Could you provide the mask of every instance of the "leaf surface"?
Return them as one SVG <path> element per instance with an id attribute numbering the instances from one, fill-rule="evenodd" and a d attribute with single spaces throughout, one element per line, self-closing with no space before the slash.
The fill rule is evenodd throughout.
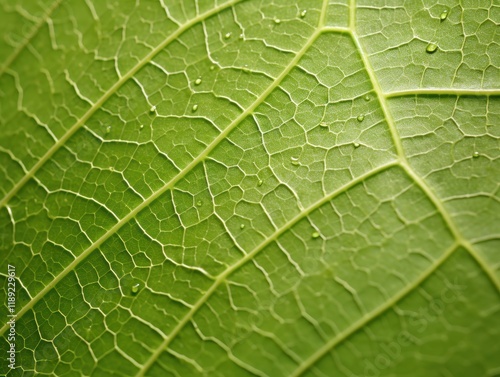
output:
<path id="1" fill-rule="evenodd" d="M 2 361 L 0 373 L 10 376 L 49 375 L 66 376 L 496 376 L 500 374 L 500 189 L 500 5 L 494 1 L 401 2 L 372 0 L 244 1 L 104 1 L 78 0 L 0 1 L 0 278 L 3 284 L 2 302 L 7 302 L 8 264 L 16 267 L 16 369 Z M 0 328 L 2 356 L 9 351 L 7 319 Z M 1 306 L 0 317 L 8 318 L 8 306 Z"/>

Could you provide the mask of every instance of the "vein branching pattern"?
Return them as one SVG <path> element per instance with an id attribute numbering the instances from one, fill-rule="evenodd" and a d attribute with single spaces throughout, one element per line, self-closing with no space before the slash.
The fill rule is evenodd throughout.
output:
<path id="1" fill-rule="evenodd" d="M 500 294 L 500 4 L 490 1 L 393 2 L 385 0 L 313 0 L 292 2 L 283 0 L 137 1 L 48 0 L 31 2 L 0 0 L 0 235 L 1 277 L 6 301 L 10 267 L 16 270 L 15 312 L 2 305 L 2 356 L 11 348 L 9 314 L 15 313 L 15 369 L 2 362 L 0 374 L 10 376 L 463 376 L 500 374 Z"/>

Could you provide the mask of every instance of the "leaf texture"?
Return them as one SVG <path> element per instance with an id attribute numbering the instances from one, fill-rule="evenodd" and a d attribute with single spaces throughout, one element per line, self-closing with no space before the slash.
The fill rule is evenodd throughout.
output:
<path id="1" fill-rule="evenodd" d="M 183 0 L 103 1 L 81 0 L 0 1 L 0 256 L 3 303 L 7 301 L 8 264 L 16 270 L 16 369 L 1 361 L 0 374 L 15 376 L 500 376 L 500 101 L 500 4 L 493 0 L 400 1 L 384 0 L 265 1 Z M 1 306 L 1 355 L 9 353 L 8 307 Z"/>

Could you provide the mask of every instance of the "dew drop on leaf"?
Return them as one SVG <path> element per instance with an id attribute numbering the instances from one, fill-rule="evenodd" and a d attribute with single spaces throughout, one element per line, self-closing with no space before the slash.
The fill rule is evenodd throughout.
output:
<path id="1" fill-rule="evenodd" d="M 358 122 L 362 122 L 364 120 L 365 116 L 363 115 L 359 115 L 357 118 L 357 120 Z"/>
<path id="2" fill-rule="evenodd" d="M 281 22 L 282 21 L 278 18 L 275 18 L 274 20 L 275 24 L 280 24 Z"/>
<path id="3" fill-rule="evenodd" d="M 140 284 L 138 283 L 136 284 L 134 284 L 131 288 L 131 292 L 134 294 L 138 293 L 140 286 Z"/>
<path id="4" fill-rule="evenodd" d="M 370 101 L 370 96 L 368 95 L 367 94 L 364 98 L 365 101 Z"/>
<path id="5" fill-rule="evenodd" d="M 474 159 L 475 158 L 479 157 L 479 152 L 477 151 L 475 151 L 473 155 Z"/>
<path id="6" fill-rule="evenodd" d="M 320 235 L 319 232 L 313 232 L 312 234 L 312 238 L 314 239 L 319 238 Z"/>
<path id="7" fill-rule="evenodd" d="M 262 186 L 263 182 L 262 180 L 259 180 L 257 184 L 258 186 Z"/>
<path id="8" fill-rule="evenodd" d="M 141 124 L 139 128 L 140 128 L 141 131 L 144 127 L 145 126 Z"/>
<path id="9" fill-rule="evenodd" d="M 156 110 L 156 106 L 154 105 L 150 108 L 150 112 L 154 113 Z"/>
<path id="10" fill-rule="evenodd" d="M 244 229 L 245 228 L 245 224 L 240 224 L 240 229 Z"/>
<path id="11" fill-rule="evenodd" d="M 200 207 L 202 206 L 202 201 L 200 200 L 198 200 L 196 204 L 199 208 Z"/>
<path id="12" fill-rule="evenodd" d="M 444 10 L 443 11 L 440 16 L 440 20 L 442 21 L 446 20 L 446 19 L 448 16 L 449 11 L 446 9 Z"/>
<path id="13" fill-rule="evenodd" d="M 300 14 L 300 17 L 303 18 L 306 16 L 307 12 L 307 10 L 302 10 Z"/>
<path id="14" fill-rule="evenodd" d="M 192 111 L 195 112 L 196 112 L 198 108 L 198 106 L 196 103 L 194 106 L 193 104 Z"/>
<path id="15" fill-rule="evenodd" d="M 197 78 L 195 81 L 195 85 L 200 85 L 202 81 L 201 78 Z"/>
<path id="16" fill-rule="evenodd" d="M 106 134 L 109 134 L 111 131 L 111 126 L 108 126 L 106 129 Z"/>
<path id="17" fill-rule="evenodd" d="M 327 128 L 328 126 L 329 125 L 325 122 L 321 122 L 319 125 L 321 126 L 319 127 Z"/>
<path id="18" fill-rule="evenodd" d="M 436 44 L 432 43 L 430 43 L 426 48 L 426 52 L 431 54 L 437 51 L 438 47 Z"/>
<path id="19" fill-rule="evenodd" d="M 211 65 L 210 68 L 211 72 L 212 71 L 215 69 L 215 65 Z"/>
<path id="20" fill-rule="evenodd" d="M 298 166 L 299 164 L 299 159 L 296 157 L 291 157 L 291 164 L 295 166 Z"/>
<path id="21" fill-rule="evenodd" d="M 225 34 L 225 39 L 229 39 L 231 37 L 232 33 L 230 32 L 229 32 Z"/>
<path id="22" fill-rule="evenodd" d="M 357 142 L 355 142 L 354 145 L 355 148 L 357 148 L 361 145 Z"/>

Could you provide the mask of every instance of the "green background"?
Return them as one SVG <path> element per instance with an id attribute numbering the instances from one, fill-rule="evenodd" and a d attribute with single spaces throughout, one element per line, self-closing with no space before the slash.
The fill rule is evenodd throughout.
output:
<path id="1" fill-rule="evenodd" d="M 500 376 L 500 327 L 500 5 L 496 0 L 429 1 L 363 0 L 182 1 L 0 0 L 0 274 L 2 303 L 7 301 L 7 264 L 16 266 L 17 369 L 7 369 L 7 306 L 1 305 L 0 373 L 10 376 L 399 376 Z"/>

